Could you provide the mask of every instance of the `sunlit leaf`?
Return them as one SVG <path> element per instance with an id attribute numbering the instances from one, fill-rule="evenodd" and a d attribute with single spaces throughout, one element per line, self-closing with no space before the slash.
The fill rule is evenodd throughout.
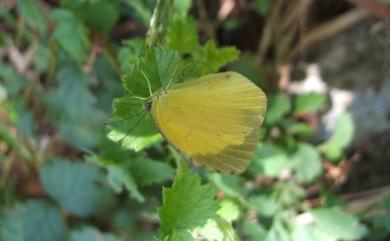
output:
<path id="1" fill-rule="evenodd" d="M 191 230 L 194 228 L 205 224 L 208 219 L 215 217 L 218 206 L 217 202 L 215 199 L 215 190 L 210 184 L 202 185 L 198 176 L 193 176 L 188 174 L 186 175 L 177 175 L 171 188 L 165 188 L 163 191 L 163 206 L 158 209 L 159 216 L 161 220 L 161 230 L 163 237 L 168 237 L 174 235 L 175 232 L 186 232 Z"/>

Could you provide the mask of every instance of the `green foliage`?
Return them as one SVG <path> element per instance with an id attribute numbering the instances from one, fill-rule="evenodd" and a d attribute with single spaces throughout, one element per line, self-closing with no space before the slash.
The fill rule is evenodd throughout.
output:
<path id="1" fill-rule="evenodd" d="M 59 86 L 47 94 L 46 101 L 49 107 L 52 120 L 59 123 L 59 133 L 60 137 L 68 141 L 75 146 L 88 147 L 96 146 L 97 140 L 96 130 L 102 128 L 102 124 L 105 117 L 105 113 L 95 107 L 96 100 L 88 88 L 88 83 L 91 77 L 85 74 L 75 65 L 63 65 L 57 75 L 59 82 Z"/>
<path id="2" fill-rule="evenodd" d="M 192 53 L 197 50 L 198 42 L 198 35 L 196 25 L 194 20 L 190 18 L 185 18 L 181 19 L 174 21 L 170 27 L 167 32 L 167 46 L 169 49 L 176 50 L 181 54 Z"/>
<path id="3" fill-rule="evenodd" d="M 223 66 L 237 59 L 239 54 L 238 50 L 234 47 L 227 47 L 217 48 L 214 41 L 208 41 L 200 50 L 200 52 L 195 54 L 195 58 L 196 62 L 201 69 L 200 75 L 204 75 L 210 73 L 216 72 Z"/>
<path id="4" fill-rule="evenodd" d="M 291 107 L 290 106 L 290 102 L 288 98 L 285 94 L 278 94 L 273 96 L 269 97 L 268 104 L 267 112 L 265 120 L 265 124 L 270 125 L 276 124 L 276 123 L 282 119 L 285 114 L 287 114 Z"/>
<path id="5" fill-rule="evenodd" d="M 215 199 L 215 190 L 210 184 L 202 185 L 199 177 L 186 174 L 187 175 L 181 175 L 177 175 L 171 188 L 164 188 L 163 193 L 163 206 L 158 209 L 159 216 L 161 220 L 161 232 L 163 237 L 170 237 L 169 240 L 176 240 L 172 237 L 178 236 L 176 238 L 181 237 L 185 240 L 186 233 L 191 230 L 206 223 L 208 219 L 215 217 L 218 205 Z"/>
<path id="6" fill-rule="evenodd" d="M 98 230 L 92 227 L 87 226 L 76 230 L 73 230 L 70 235 L 70 241 L 118 241 L 119 239 L 112 234 L 106 233 L 102 233 Z"/>
<path id="7" fill-rule="evenodd" d="M 313 181 L 321 172 L 322 168 L 320 156 L 317 150 L 313 146 L 306 144 L 299 144 L 295 152 L 292 157 L 292 168 L 295 172 L 295 176 L 298 181 L 307 182 Z"/>
<path id="8" fill-rule="evenodd" d="M 268 0 L 255 0 L 254 2 L 255 6 L 255 10 L 259 12 L 260 14 L 266 16 L 269 11 L 271 6 L 270 5 L 270 1 Z"/>
<path id="9" fill-rule="evenodd" d="M 321 151 L 325 154 L 327 158 L 333 161 L 337 161 L 341 159 L 345 148 L 348 147 L 352 140 L 354 133 L 354 124 L 353 119 L 350 113 L 345 113 L 339 117 L 336 123 L 336 126 L 333 132 L 331 137 L 324 143 L 319 147 Z"/>
<path id="10" fill-rule="evenodd" d="M 88 36 L 88 30 L 81 20 L 71 11 L 66 9 L 65 9 L 57 9 L 49 16 L 57 23 L 56 28 L 53 35 L 56 40 L 63 49 L 72 59 L 76 61 L 80 64 L 84 61 L 87 55 L 88 49 L 90 42 Z"/>
<path id="11" fill-rule="evenodd" d="M 85 163 L 75 162 L 73 163 L 67 160 L 58 160 L 53 163 L 45 165 L 40 171 L 40 178 L 46 191 L 52 198 L 58 202 L 63 209 L 72 214 L 80 216 L 87 216 L 103 212 L 112 205 L 113 197 L 111 192 L 105 182 L 105 178 L 103 172 L 93 165 Z"/>
<path id="12" fill-rule="evenodd" d="M 2 241 L 22 241 L 26 240 L 39 241 L 66 240 L 67 229 L 63 218 L 59 209 L 51 204 L 41 201 L 35 200 L 31 200 L 24 204 L 17 204 L 4 210 L 4 212 L 0 220 L 0 236 Z"/>
<path id="13" fill-rule="evenodd" d="M 17 2 L 18 6 L 18 10 L 25 20 L 28 25 L 31 25 L 31 27 L 37 30 L 41 34 L 45 34 L 47 27 L 46 22 L 43 15 L 41 11 L 38 7 L 37 2 L 33 0 L 18 0 Z"/>
<path id="14" fill-rule="evenodd" d="M 294 103 L 294 112 L 296 113 L 300 113 L 311 112 L 319 110 L 323 108 L 326 102 L 326 97 L 324 94 L 308 93 L 310 94 L 306 94 L 298 95 Z"/>
<path id="15" fill-rule="evenodd" d="M 90 2 L 88 6 L 84 7 L 82 13 L 82 17 L 85 23 L 89 26 L 93 28 L 97 29 L 106 35 L 110 31 L 119 18 L 119 14 L 118 7 L 115 1 L 103 0 L 96 1 Z"/>

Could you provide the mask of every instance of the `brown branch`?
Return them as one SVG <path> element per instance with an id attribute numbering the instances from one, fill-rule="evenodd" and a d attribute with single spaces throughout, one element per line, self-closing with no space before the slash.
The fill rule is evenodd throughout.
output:
<path id="1" fill-rule="evenodd" d="M 364 9 L 370 13 L 376 16 L 386 18 L 390 18 L 390 6 L 388 5 L 380 4 L 379 2 L 372 0 L 345 0 L 348 2 L 360 8 Z"/>
<path id="2" fill-rule="evenodd" d="M 336 18 L 325 23 L 320 25 L 303 36 L 299 43 L 297 47 L 296 47 L 291 51 L 290 58 L 291 59 L 302 53 L 305 49 L 309 47 L 315 43 L 325 39 L 349 27 L 368 16 L 367 11 L 359 9 L 353 9 Z"/>

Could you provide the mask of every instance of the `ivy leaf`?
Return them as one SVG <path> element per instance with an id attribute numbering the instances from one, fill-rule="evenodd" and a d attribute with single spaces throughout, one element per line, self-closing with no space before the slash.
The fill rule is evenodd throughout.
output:
<path id="1" fill-rule="evenodd" d="M 201 75 L 203 75 L 216 72 L 222 67 L 229 63 L 234 61 L 238 59 L 239 55 L 239 51 L 234 47 L 225 47 L 217 48 L 216 43 L 210 39 L 199 51 L 195 53 L 195 59 L 194 63 L 198 65 L 198 68 L 201 68 Z"/>
<path id="2" fill-rule="evenodd" d="M 46 101 L 49 107 L 50 117 L 54 121 L 59 124 L 59 136 L 75 146 L 79 147 L 80 146 L 89 148 L 95 146 L 97 143 L 99 130 L 102 130 L 103 122 L 105 117 L 105 113 L 95 107 L 96 99 L 89 90 L 87 85 L 90 77 L 83 73 L 81 71 L 77 66 L 71 65 L 64 65 L 58 72 L 59 87 L 49 92 L 46 97 Z"/>
<path id="3" fill-rule="evenodd" d="M 43 35 L 45 34 L 47 29 L 47 25 L 45 20 L 42 14 L 43 11 L 39 9 L 38 4 L 37 6 L 37 1 L 33 0 L 18 0 L 17 3 L 18 10 L 23 17 L 26 21 L 26 23 L 32 27 L 32 28 L 37 29 L 40 34 Z"/>
<path id="4" fill-rule="evenodd" d="M 0 239 L 4 241 L 25 241 L 23 240 L 39 241 L 66 240 L 67 230 L 64 220 L 59 209 L 51 204 L 41 201 L 35 200 L 31 200 L 24 204 L 17 204 L 13 207 L 7 208 L 4 211 L 4 215 L 0 220 Z"/>
<path id="5" fill-rule="evenodd" d="M 72 229 L 70 236 L 70 241 L 119 241 L 119 239 L 114 235 L 110 233 L 103 233 L 93 227 L 86 226 L 79 229 L 73 230 Z"/>
<path id="6" fill-rule="evenodd" d="M 52 163 L 44 165 L 40 170 L 40 178 L 46 192 L 59 203 L 62 208 L 72 214 L 83 217 L 98 213 L 104 212 L 113 202 L 113 195 L 105 181 L 106 179 L 104 174 L 97 166 L 80 162 L 71 162 L 67 160 L 58 160 Z"/>
<path id="7" fill-rule="evenodd" d="M 187 233 L 188 232 L 196 227 L 204 225 L 208 219 L 215 217 L 218 208 L 218 204 L 215 198 L 215 189 L 209 184 L 201 185 L 199 176 L 185 175 L 177 175 L 171 188 L 164 188 L 163 193 L 163 206 L 157 210 L 161 221 L 161 227 L 160 229 L 163 237 L 170 237 L 179 232 Z"/>
<path id="8" fill-rule="evenodd" d="M 166 39 L 168 49 L 177 50 L 181 54 L 191 53 L 197 50 L 198 46 L 198 35 L 196 26 L 194 20 L 190 18 L 180 18 L 173 22 L 168 29 Z"/>
<path id="9" fill-rule="evenodd" d="M 86 58 L 89 45 L 88 30 L 77 16 L 71 11 L 64 9 L 58 8 L 52 12 L 51 17 L 55 21 L 57 25 L 53 34 L 55 38 L 59 44 L 65 51 L 69 56 L 80 64 L 84 62 L 85 58 Z"/>

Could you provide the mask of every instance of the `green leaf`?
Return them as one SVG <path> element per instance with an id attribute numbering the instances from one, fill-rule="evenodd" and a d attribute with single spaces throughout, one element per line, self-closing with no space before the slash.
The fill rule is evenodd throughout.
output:
<path id="1" fill-rule="evenodd" d="M 285 226 L 280 219 L 277 219 L 273 222 L 271 227 L 269 230 L 265 239 L 267 241 L 290 241 L 290 233 L 286 226 Z"/>
<path id="2" fill-rule="evenodd" d="M 183 19 L 178 19 L 171 24 L 168 29 L 167 34 L 166 40 L 168 49 L 177 50 L 180 54 L 191 53 L 197 50 L 198 46 L 198 35 L 196 26 L 195 21 L 191 18 L 181 18 Z"/>
<path id="3" fill-rule="evenodd" d="M 218 211 L 217 212 L 218 215 L 225 220 L 231 223 L 239 218 L 240 212 L 238 205 L 233 200 L 229 199 L 225 199 L 220 202 L 220 207 Z"/>
<path id="4" fill-rule="evenodd" d="M 355 127 L 352 115 L 349 113 L 343 113 L 336 122 L 336 126 L 334 130 L 332 135 L 326 142 L 319 146 L 319 150 L 325 154 L 327 158 L 333 161 L 337 161 L 341 159 L 344 149 L 349 146 L 353 138 Z"/>
<path id="5" fill-rule="evenodd" d="M 51 204 L 42 201 L 34 200 L 30 200 L 24 205 L 17 204 L 13 207 L 4 210 L 4 215 L 0 220 L 0 239 L 3 241 L 22 241 L 26 240 L 33 241 L 51 241 L 55 240 L 62 241 L 66 241 L 67 229 L 64 220 L 59 209 Z"/>
<path id="6" fill-rule="evenodd" d="M 313 130 L 308 123 L 303 122 L 299 122 L 291 119 L 283 119 L 281 123 L 283 126 L 284 130 L 286 130 L 289 134 L 294 135 L 298 135 L 307 136 L 313 134 Z"/>
<path id="7" fill-rule="evenodd" d="M 302 143 L 297 146 L 297 150 L 295 152 L 292 156 L 292 167 L 295 172 L 295 176 L 298 181 L 307 182 L 313 181 L 322 171 L 322 165 L 320 156 L 317 150 L 312 146 L 308 144 Z"/>
<path id="8" fill-rule="evenodd" d="M 137 0 L 124 0 L 124 2 L 132 8 L 134 9 L 133 14 L 134 12 L 137 18 L 141 20 L 140 21 L 146 25 L 149 23 L 151 16 L 151 10 L 146 6 L 145 5 L 145 1 Z"/>
<path id="9" fill-rule="evenodd" d="M 238 61 L 235 62 L 230 65 L 229 64 L 229 69 L 240 73 L 247 77 L 255 83 L 260 83 L 263 81 L 262 74 L 256 66 L 256 59 L 254 55 L 247 54 L 243 53 Z"/>
<path id="10" fill-rule="evenodd" d="M 203 238 L 204 240 L 213 241 L 239 241 L 239 239 L 231 223 L 224 219 L 219 217 L 215 218 L 217 219 L 208 220 L 207 224 L 204 226 L 195 230 L 194 231 L 195 236 L 199 236 Z"/>
<path id="11" fill-rule="evenodd" d="M 278 203 L 280 207 L 290 207 L 297 204 L 306 195 L 306 191 L 302 187 L 295 183 L 291 181 L 289 182 L 279 182 L 274 186 L 274 190 L 273 191 L 272 196 L 276 203 Z"/>
<path id="12" fill-rule="evenodd" d="M 270 96 L 269 98 L 267 110 L 265 118 L 265 121 L 264 121 L 266 125 L 273 125 L 280 121 L 284 115 L 288 113 L 291 107 L 290 105 L 290 101 L 287 95 L 285 94 L 280 93 L 273 96 Z"/>
<path id="13" fill-rule="evenodd" d="M 260 14 L 264 16 L 266 16 L 268 13 L 271 7 L 271 5 L 269 1 L 270 0 L 255 0 L 254 2 L 255 6 L 255 10 Z"/>
<path id="14" fill-rule="evenodd" d="M 150 113 L 145 110 L 145 101 L 143 100 L 125 96 L 114 100 L 114 111 L 109 126 L 111 130 L 108 135 L 108 138 L 116 142 L 121 141 L 123 147 L 136 151 L 139 151 L 161 139 L 161 137 L 156 128 L 152 117 Z"/>
<path id="15" fill-rule="evenodd" d="M 131 196 L 136 200 L 139 202 L 144 202 L 145 200 L 142 194 L 139 192 L 138 187 L 132 175 L 131 174 L 130 170 L 123 165 L 109 165 L 107 166 L 108 174 L 108 182 L 114 190 L 117 194 L 118 193 L 122 192 L 124 186 L 128 191 L 129 191 Z"/>
<path id="16" fill-rule="evenodd" d="M 128 190 L 130 195 L 139 202 L 144 202 L 144 198 L 142 194 L 138 191 L 138 185 L 135 181 L 131 171 L 130 164 L 136 161 L 138 157 L 134 152 L 121 148 L 121 144 L 113 142 L 106 138 L 102 138 L 102 140 L 99 144 L 100 154 L 99 156 L 93 155 L 88 156 L 87 160 L 102 166 L 107 170 L 107 179 L 108 183 L 116 193 L 121 193 L 124 188 Z"/>
<path id="17" fill-rule="evenodd" d="M 278 203 L 269 195 L 255 195 L 257 196 L 252 196 L 249 200 L 249 202 L 250 206 L 254 209 L 260 214 L 264 216 L 271 217 L 275 214 L 279 207 Z"/>
<path id="18" fill-rule="evenodd" d="M 72 214 L 83 217 L 103 212 L 109 208 L 113 202 L 113 196 L 111 191 L 109 190 L 104 173 L 96 166 L 90 164 L 79 162 L 71 162 L 67 160 L 58 160 L 53 163 L 44 165 L 40 171 L 40 178 L 46 192 L 59 203 L 62 208 Z"/>
<path id="19" fill-rule="evenodd" d="M 59 44 L 65 51 L 69 56 L 80 64 L 83 63 L 87 55 L 89 45 L 88 30 L 77 16 L 72 12 L 68 10 L 59 8 L 52 11 L 51 18 L 55 21 L 57 25 L 53 33 L 54 37 Z"/>
<path id="20" fill-rule="evenodd" d="M 115 235 L 108 233 L 103 233 L 93 227 L 86 226 L 76 230 L 72 230 L 70 236 L 70 241 L 119 241 L 119 240 Z"/>
<path id="21" fill-rule="evenodd" d="M 253 221 L 248 219 L 244 219 L 242 224 L 242 228 L 241 229 L 244 234 L 249 237 L 248 240 L 248 241 L 252 241 L 265 240 L 267 232 L 267 231 L 261 224 L 253 222 Z"/>
<path id="22" fill-rule="evenodd" d="M 112 101 L 115 97 L 120 96 L 124 94 L 124 90 L 121 84 L 120 77 L 113 64 L 106 56 L 100 56 L 95 62 L 93 68 L 96 74 L 98 80 L 101 84 L 98 89 L 94 92 L 97 100 L 97 106 L 101 109 L 105 111 L 105 113 L 112 113 Z"/>
<path id="23" fill-rule="evenodd" d="M 185 17 L 187 16 L 188 12 L 191 8 L 192 4 L 192 0 L 181 0 L 179 1 L 174 1 L 174 10 L 175 8 L 174 14 L 175 14 L 179 17 Z"/>
<path id="24" fill-rule="evenodd" d="M 234 47 L 225 47 L 217 48 L 216 44 L 213 40 L 209 40 L 199 51 L 195 52 L 195 59 L 194 64 L 198 65 L 192 68 L 201 68 L 201 75 L 203 75 L 216 72 L 222 67 L 229 63 L 234 61 L 238 59 L 239 55 L 239 51 Z"/>
<path id="25" fill-rule="evenodd" d="M 186 175 L 177 175 L 171 188 L 164 188 L 163 193 L 163 206 L 157 210 L 161 221 L 161 230 L 163 237 L 171 236 L 176 232 L 186 232 L 205 224 L 207 220 L 216 216 L 216 212 L 218 208 L 218 204 L 215 198 L 215 190 L 210 184 L 202 185 L 198 176 Z"/>
<path id="26" fill-rule="evenodd" d="M 42 14 L 43 12 L 38 6 L 36 0 L 18 0 L 17 3 L 18 10 L 25 20 L 27 24 L 31 26 L 33 28 L 38 30 L 41 35 L 45 34 L 47 29 L 47 25 L 45 20 Z"/>
<path id="27" fill-rule="evenodd" d="M 168 50 L 164 48 L 156 47 L 158 48 L 153 48 L 148 51 L 145 57 L 140 60 L 140 65 L 130 73 L 125 76 L 124 81 L 124 85 L 127 90 L 134 95 L 145 97 L 150 97 L 148 82 L 149 80 L 152 92 L 156 91 L 162 87 L 166 87 L 174 78 L 174 77 L 179 59 L 179 55 L 176 51 Z"/>
<path id="28" fill-rule="evenodd" d="M 315 227 L 320 231 L 331 237 L 335 240 L 357 240 L 363 238 L 367 232 L 367 228 L 361 224 L 360 224 L 358 219 L 354 216 L 338 208 L 329 209 L 325 208 L 322 208 L 311 211 L 311 212 L 314 217 Z"/>
<path id="29" fill-rule="evenodd" d="M 134 70 L 135 67 L 137 67 L 138 59 L 139 61 L 140 54 L 144 47 L 145 43 L 144 39 L 137 38 L 133 38 L 131 39 L 123 42 L 123 46 L 119 49 L 117 58 L 121 67 L 122 72 L 127 73 L 129 73 Z"/>
<path id="30" fill-rule="evenodd" d="M 174 169 L 166 163 L 156 161 L 151 159 L 141 157 L 135 160 L 130 163 L 131 172 L 134 178 L 139 185 L 149 185 L 162 183 L 172 179 L 174 175 Z"/>
<path id="31" fill-rule="evenodd" d="M 297 224 L 295 225 L 294 225 L 291 233 L 292 241 L 331 241 L 336 240 L 318 230 L 315 226 L 306 224 Z"/>
<path id="32" fill-rule="evenodd" d="M 305 94 L 299 95 L 295 98 L 294 105 L 294 112 L 297 113 L 305 113 L 317 111 L 321 109 L 325 106 L 326 101 L 326 97 L 324 94 L 310 93 L 309 94 Z"/>
<path id="33" fill-rule="evenodd" d="M 49 92 L 46 97 L 46 101 L 49 107 L 50 118 L 59 125 L 59 136 L 78 148 L 79 146 L 89 148 L 95 146 L 98 140 L 97 136 L 102 129 L 105 116 L 105 113 L 95 107 L 96 100 L 87 87 L 90 77 L 82 72 L 77 66 L 71 65 L 63 65 L 58 72 L 59 87 Z"/>
<path id="34" fill-rule="evenodd" d="M 209 173 L 208 177 L 210 181 L 212 181 L 215 186 L 221 191 L 232 197 L 238 197 L 238 198 L 242 197 L 245 193 L 245 189 L 241 188 L 244 184 L 244 180 L 241 176 L 237 175 L 230 175 L 218 173 L 213 172 L 215 173 Z"/>
<path id="35" fill-rule="evenodd" d="M 18 73 L 12 65 L 4 64 L 4 63 L 0 65 L 0 79 L 3 84 L 4 82 L 5 91 L 7 92 L 7 96 L 11 96 L 18 95 L 19 91 L 21 91 L 25 86 L 28 82 Z"/>
<path id="36" fill-rule="evenodd" d="M 42 44 L 40 44 L 37 50 L 36 54 L 34 58 L 34 68 L 36 72 L 41 73 L 47 72 L 50 64 L 51 58 L 53 57 L 51 52 L 49 48 L 46 46 Z"/>
<path id="37" fill-rule="evenodd" d="M 271 144 L 264 144 L 256 149 L 253 159 L 248 169 L 249 172 L 255 175 L 261 174 L 270 177 L 278 177 L 282 171 L 287 170 L 291 168 L 291 163 L 287 154 L 283 149 L 275 145 Z"/>
<path id="38" fill-rule="evenodd" d="M 118 7 L 116 1 L 104 0 L 99 0 L 88 5 L 83 9 L 82 14 L 83 19 L 85 23 L 93 28 L 95 28 L 106 34 L 110 31 L 119 18 L 119 14 Z"/>
<path id="39" fill-rule="evenodd" d="M 163 240 L 172 241 L 196 241 L 188 231 L 179 229 L 181 230 L 174 230 L 170 236 Z"/>

